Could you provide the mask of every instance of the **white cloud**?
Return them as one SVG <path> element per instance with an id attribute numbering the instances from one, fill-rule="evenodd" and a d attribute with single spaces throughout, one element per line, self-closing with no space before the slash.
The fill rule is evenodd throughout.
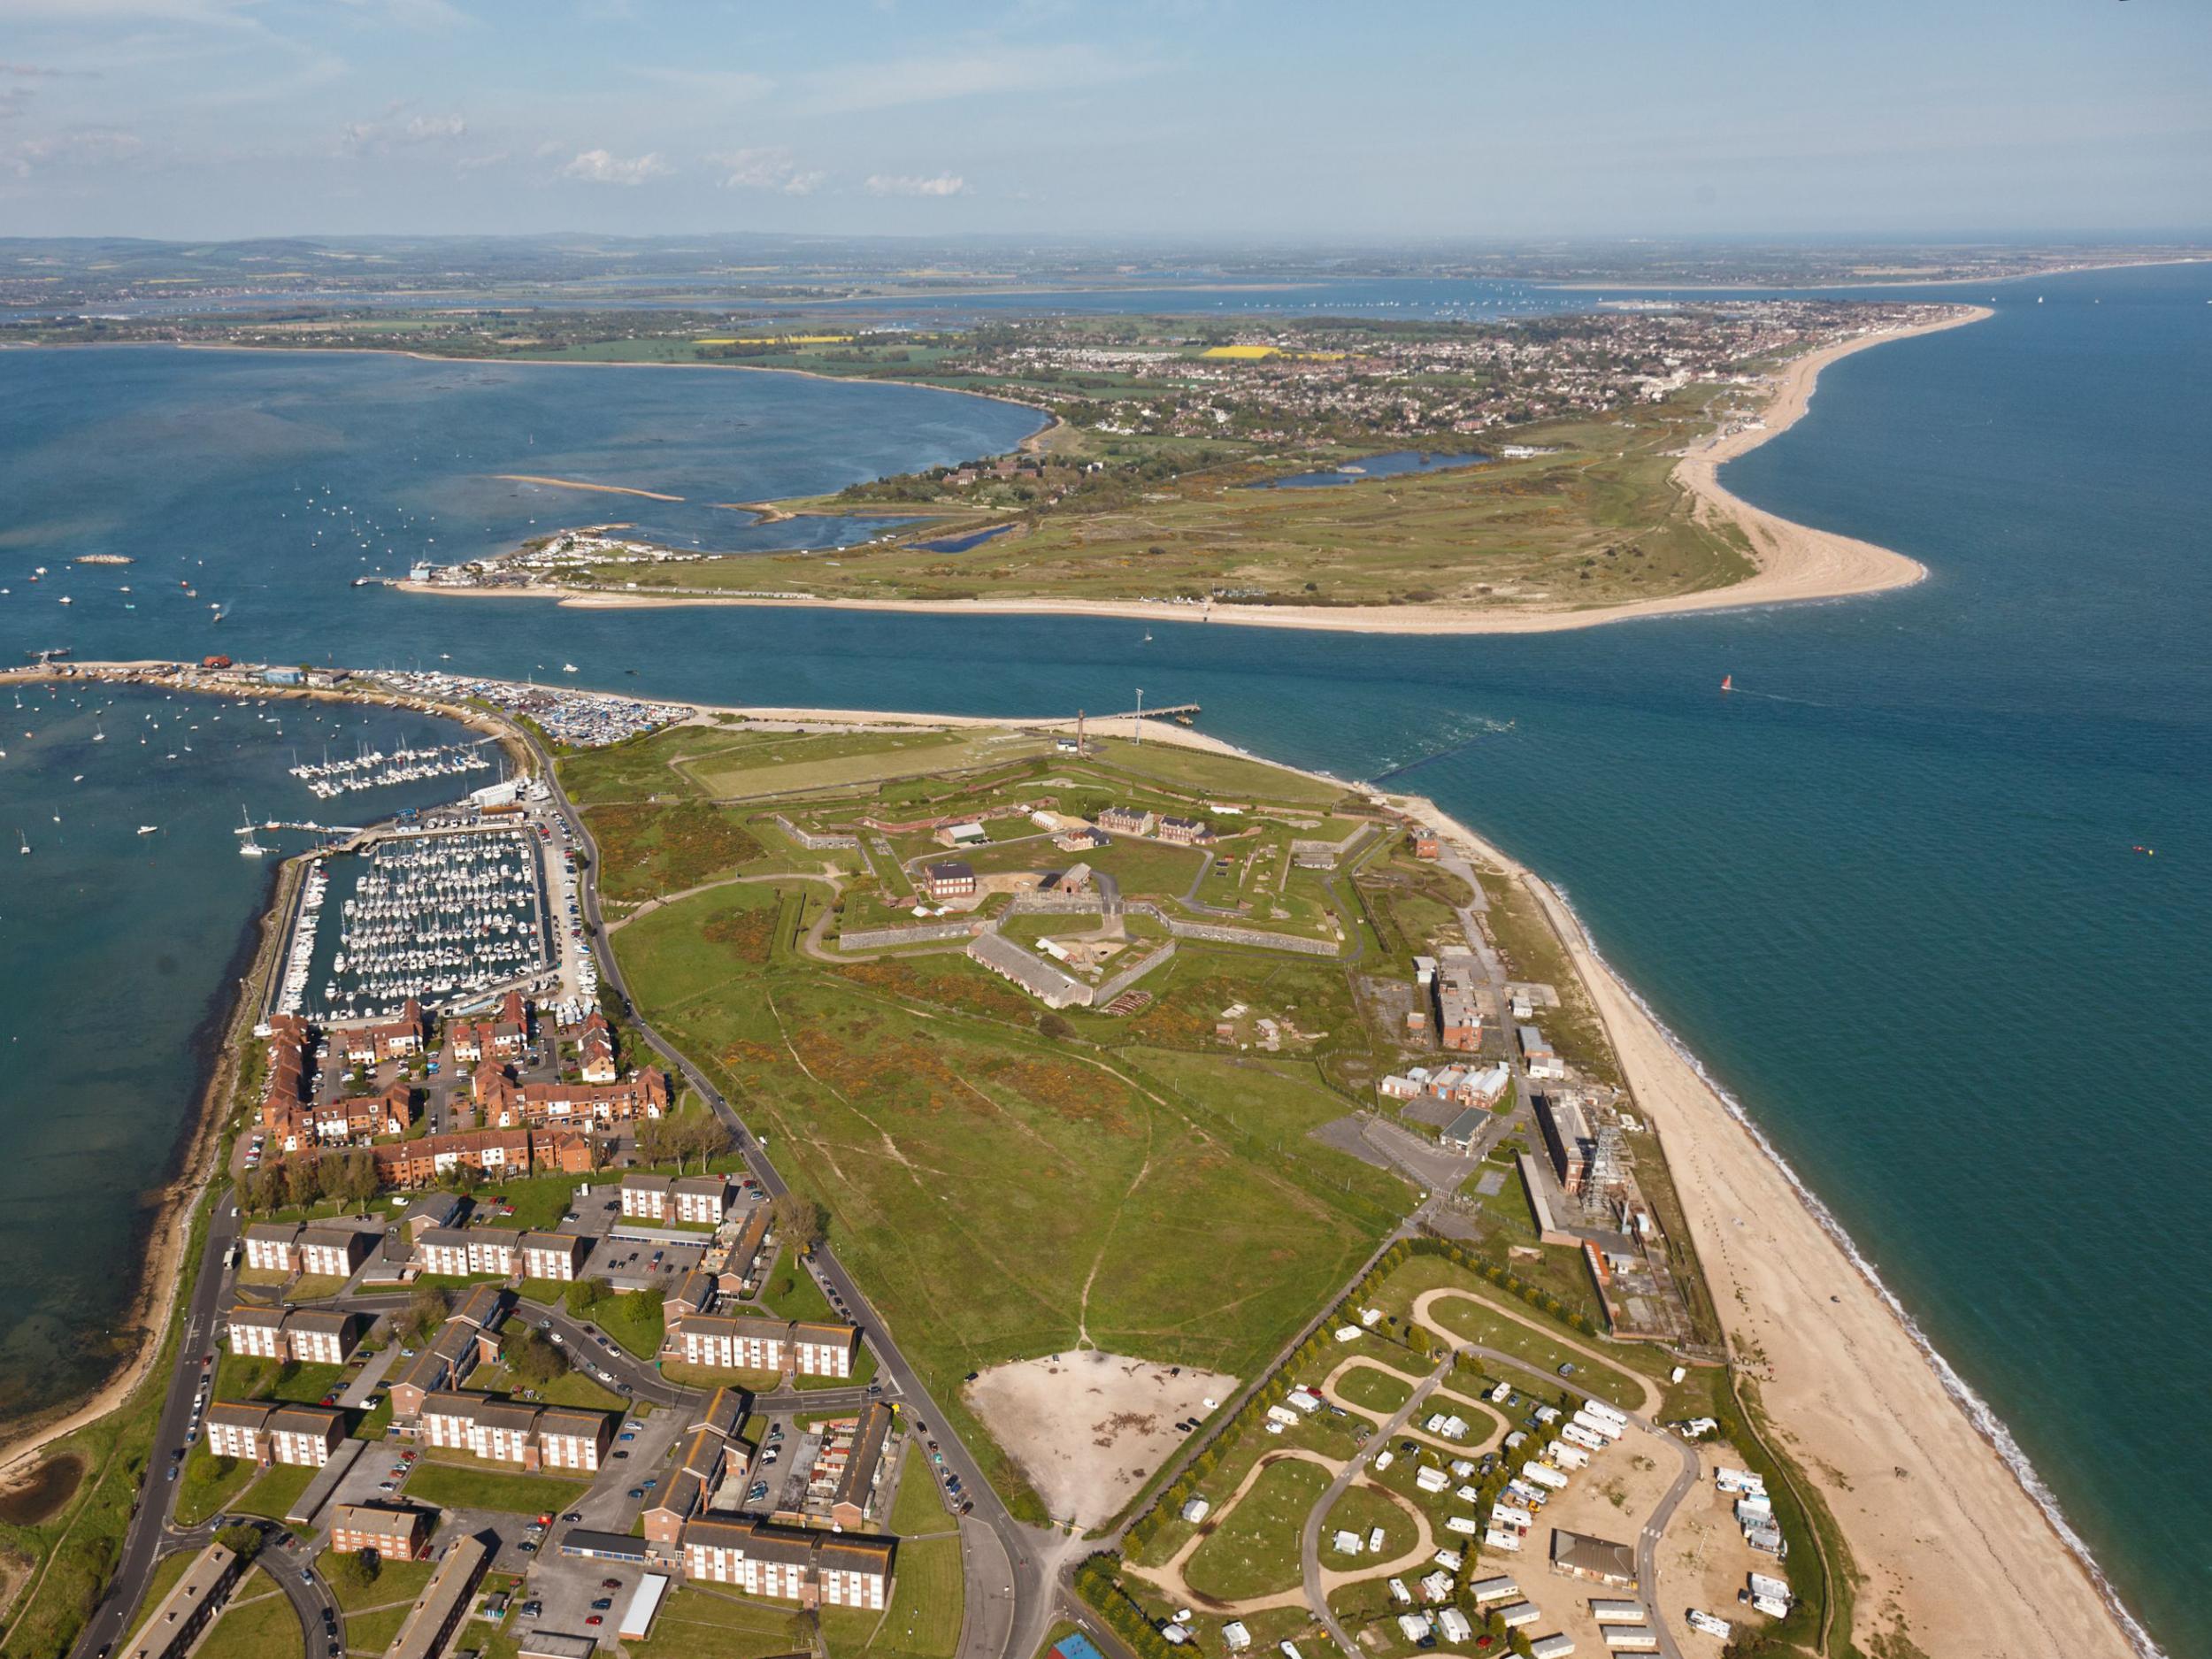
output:
<path id="1" fill-rule="evenodd" d="M 467 134 L 467 122 L 461 114 L 416 114 L 402 123 L 393 119 L 407 107 L 403 103 L 387 107 L 384 119 L 347 123 L 341 130 L 342 148 L 349 153 L 359 155 L 382 155 L 402 148 L 419 148 L 445 144 L 460 139 Z"/>
<path id="2" fill-rule="evenodd" d="M 134 134 L 113 128 L 84 128 L 46 137 L 22 141 L 7 152 L 6 167 L 20 178 L 38 170 L 55 167 L 88 168 L 126 163 L 143 152 L 144 142 Z"/>
<path id="3" fill-rule="evenodd" d="M 881 196 L 946 197 L 965 194 L 967 188 L 964 177 L 955 174 L 942 174 L 933 176 L 893 175 L 877 174 L 867 178 L 865 188 L 872 194 Z"/>
<path id="4" fill-rule="evenodd" d="M 559 170 L 561 177 L 597 183 L 635 186 L 651 178 L 668 173 L 672 170 L 656 151 L 631 158 L 618 157 L 603 148 L 580 152 Z"/>
<path id="5" fill-rule="evenodd" d="M 725 188 L 770 191 L 793 196 L 807 196 L 818 188 L 827 176 L 824 171 L 801 168 L 788 150 L 780 146 L 745 149 L 708 156 L 707 160 L 726 173 L 722 183 Z"/>

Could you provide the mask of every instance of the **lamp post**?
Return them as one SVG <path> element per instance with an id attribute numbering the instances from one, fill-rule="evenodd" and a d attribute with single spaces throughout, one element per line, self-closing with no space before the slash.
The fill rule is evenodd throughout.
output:
<path id="1" fill-rule="evenodd" d="M 1137 704 L 1133 727 L 1134 736 L 1134 746 L 1141 746 L 1142 694 L 1142 688 L 1139 687 L 1136 692 Z"/>

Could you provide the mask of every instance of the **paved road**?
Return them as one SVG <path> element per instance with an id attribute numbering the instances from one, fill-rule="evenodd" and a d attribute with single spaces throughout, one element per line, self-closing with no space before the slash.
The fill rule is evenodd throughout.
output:
<path id="1" fill-rule="evenodd" d="M 1033 1659 L 1062 1598 L 1056 1574 L 1045 1563 L 1056 1560 L 1057 1534 L 1016 1521 L 957 1436 L 945 1431 L 943 1417 L 888 1331 L 833 1250 L 826 1244 L 815 1251 L 809 1268 L 824 1288 L 843 1302 L 853 1322 L 864 1327 L 878 1356 L 879 1381 L 900 1399 L 921 1440 L 935 1439 L 943 1471 L 957 1476 L 974 1512 L 961 1521 L 967 1606 L 958 1659 Z M 790 1190 L 718 1089 L 641 1016 L 611 949 L 598 949 L 605 938 L 596 880 L 601 852 L 586 820 L 567 796 L 549 756 L 534 733 L 527 734 L 555 803 L 588 860 L 578 885 L 587 935 L 598 956 L 603 980 L 622 998 L 644 1038 L 672 1071 L 684 1079 L 729 1127 L 749 1171 L 771 1200 Z"/>
<path id="2" fill-rule="evenodd" d="M 216 1350 L 215 1335 L 230 1277 L 226 1259 L 242 1228 L 226 1190 L 216 1202 L 177 1354 L 170 1371 L 168 1390 L 148 1458 L 146 1483 L 127 1527 L 119 1561 L 105 1597 L 81 1633 L 72 1653 L 81 1659 L 104 1653 L 121 1638 L 145 1594 L 160 1556 L 177 1548 L 203 1548 L 212 1537 L 211 1525 L 180 1528 L 172 1520 L 178 1487 L 167 1471 L 180 1465 L 175 1455 L 184 1450 L 204 1355 Z M 307 1655 L 319 1657 L 327 1650 L 321 1610 L 336 1603 L 307 1560 L 292 1561 L 281 1551 L 271 1549 L 267 1566 L 301 1615 Z"/>
<path id="3" fill-rule="evenodd" d="M 1639 1585 L 1664 1659 L 1683 1659 L 1662 1607 L 1655 1556 L 1656 1548 L 1676 1509 L 1700 1480 L 1700 1462 L 1695 1448 L 1642 1417 L 1624 1412 L 1629 1423 L 1644 1431 L 1676 1453 L 1679 1465 L 1677 1477 L 1640 1531 L 1636 1548 Z M 1459 1351 L 1474 1355 L 1490 1363 L 1519 1371 L 1542 1380 L 1548 1394 L 1559 1388 L 1563 1379 L 1518 1356 L 1476 1344 L 1462 1344 Z"/>
<path id="4" fill-rule="evenodd" d="M 1330 1511 L 1359 1475 L 1365 1471 L 1374 1452 L 1386 1447 L 1450 1371 L 1452 1361 L 1448 1354 L 1440 1365 L 1419 1385 L 1407 1402 L 1350 1458 L 1309 1513 L 1301 1537 L 1302 1573 L 1309 1606 L 1346 1655 L 1359 1659 L 1360 1650 L 1330 1609 L 1321 1581 L 1320 1536 Z"/>

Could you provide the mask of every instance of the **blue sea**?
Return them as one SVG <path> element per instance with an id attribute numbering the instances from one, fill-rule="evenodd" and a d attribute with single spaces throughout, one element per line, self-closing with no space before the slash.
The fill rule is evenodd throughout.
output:
<path id="1" fill-rule="evenodd" d="M 1850 357 L 1828 371 L 1805 420 L 1728 468 L 1729 485 L 1762 507 L 1909 552 L 1932 572 L 1920 587 L 1870 599 L 1624 624 L 1572 634 L 1422 641 L 1139 623 L 790 611 L 566 611 L 528 600 L 434 601 L 344 585 L 364 559 L 480 549 L 525 526 L 670 511 L 733 546 L 761 531 L 712 506 L 1003 448 L 1029 427 L 1022 411 L 927 392 L 695 372 L 541 369 L 149 350 L 0 353 L 0 655 L 67 642 L 87 656 L 191 655 L 213 647 L 287 660 L 437 661 L 518 676 L 571 660 L 601 684 L 703 699 L 1022 715 L 1196 700 L 1205 729 L 1287 761 L 1423 791 L 1559 882 L 1611 959 L 1810 1183 L 1935 1345 L 2009 1432 L 2127 1601 L 2169 1653 L 2212 1652 L 2212 1448 L 2190 1425 L 2212 1348 L 2204 1314 L 2212 1245 L 2193 1207 L 2212 1155 L 2212 1018 L 2206 1013 L 2212 742 L 2212 269 L 2178 267 L 2050 278 L 1999 288 L 1991 321 Z M 104 1082 L 134 1050 L 170 1048 L 220 996 L 257 891 L 214 836 L 211 804 L 207 890 L 156 883 L 95 925 L 0 850 L 0 1005 L 50 1064 L 0 1074 L 0 1148 L 34 1145 L 48 1119 L 100 1100 L 137 1129 L 104 1161 L 52 1166 L 96 1195 L 73 1221 L 85 1239 L 128 1227 L 112 1192 L 152 1184 L 189 1102 L 188 1066 L 165 1055 L 121 1092 Z M 0 1204 L 0 1329 L 44 1293 L 10 1207 Z M 146 949 L 79 972 L 104 935 L 155 938 L 185 906 L 197 943 L 158 975 Z M 500 471 L 589 478 L 685 495 L 674 505 L 493 483 Z M 0 834 L 59 787 L 1 745 Z M 116 586 L 191 581 L 197 599 L 127 612 Z M 136 567 L 70 567 L 73 606 L 46 595 L 76 551 L 134 553 Z M 326 506 L 294 516 L 321 488 L 377 529 L 343 544 Z M 81 1290 L 72 1318 L 113 1309 L 114 1297 Z M 63 1018 L 97 985 L 128 988 Z"/>

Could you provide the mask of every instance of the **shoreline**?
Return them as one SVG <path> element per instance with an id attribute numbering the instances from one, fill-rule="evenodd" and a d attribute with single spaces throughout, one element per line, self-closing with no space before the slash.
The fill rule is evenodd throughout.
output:
<path id="1" fill-rule="evenodd" d="M 1042 598 L 940 601 L 759 597 L 738 595 L 657 595 L 546 585 L 504 588 L 459 588 L 403 580 L 390 584 L 397 591 L 440 597 L 476 596 L 551 600 L 567 608 L 614 610 L 723 607 L 844 610 L 949 616 L 1075 617 L 1387 634 L 1455 635 L 1551 634 L 1659 617 L 1857 596 L 1913 585 L 1928 576 L 1925 565 L 1892 549 L 1791 521 L 1746 503 L 1718 482 L 1720 466 L 1787 430 L 1806 414 L 1823 369 L 1857 351 L 1983 321 L 1993 314 L 1986 306 L 1969 306 L 1935 322 L 1863 334 L 1789 360 L 1775 373 L 1760 426 L 1713 435 L 1683 455 L 1671 474 L 1701 522 L 1733 524 L 1745 537 L 1759 567 L 1751 577 L 1726 587 L 1580 611 L 1485 611 L 1446 605 L 1317 608 Z"/>
<path id="2" fill-rule="evenodd" d="M 291 893 L 301 858 L 280 859 L 270 896 L 260 911 L 246 921 L 227 967 L 241 967 L 220 1010 L 212 1005 L 196 1031 L 215 1028 L 193 1112 L 180 1130 L 173 1171 L 157 1189 L 150 1217 L 134 1229 L 148 1249 L 133 1296 L 119 1317 L 120 1328 L 142 1333 L 135 1349 L 92 1389 L 13 1417 L 0 1417 L 0 1490 L 26 1476 L 50 1446 L 126 1406 L 162 1350 L 175 1315 L 191 1216 L 221 1171 L 209 1164 L 221 1140 L 225 1103 L 237 1075 L 240 1033 L 251 1028 L 255 994 L 280 949 Z M 515 765 L 526 768 L 530 750 L 511 726 L 481 710 L 398 696 L 380 688 L 373 693 L 299 687 L 264 687 L 187 686 L 191 694 L 227 700 L 256 696 L 411 707 L 495 738 Z M 88 661 L 0 670 L 0 684 L 88 680 L 151 684 L 134 678 L 159 664 L 153 662 Z M 257 932 L 260 937 L 250 952 L 242 948 Z"/>
<path id="3" fill-rule="evenodd" d="M 1830 282 L 1792 284 L 1660 283 L 1642 282 L 1609 283 L 1589 281 L 1541 283 L 1538 285 L 1557 292 L 1591 293 L 1776 294 L 1810 296 L 1838 288 L 1882 288 L 1906 289 L 2011 283 L 2097 272 L 2199 265 L 2212 260 L 2212 254 L 2152 258 L 2103 261 L 2061 265 L 2001 275 L 1939 277 L 1904 276 L 1869 277 Z"/>
<path id="4" fill-rule="evenodd" d="M 1603 956 L 1564 894 L 1425 796 L 1392 796 L 1523 885 L 1541 907 L 1596 1008 L 1637 1105 L 1657 1133 L 1739 1368 L 1756 1379 L 1771 1432 L 1827 1507 L 1852 1551 L 1858 1578 L 1853 1637 L 1863 1645 L 1898 1621 L 1916 1647 L 1932 1654 L 2005 1659 L 2034 1653 L 2161 1656 L 2006 1425 L 1941 1354 L 1830 1210 L 1755 1121 Z M 1915 1560 L 1933 1560 L 1943 1574 L 1914 1570 Z"/>
<path id="5" fill-rule="evenodd" d="M 1601 953 L 1565 897 L 1541 877 L 1425 796 L 1374 791 L 1398 809 L 1432 823 L 1474 856 L 1525 886 L 1552 924 L 1603 1023 L 1639 1109 L 1658 1135 L 1738 1366 L 1758 1381 L 1770 1431 L 1833 1516 L 1859 1570 L 1855 1638 L 1899 1627 L 1924 1652 L 1976 1659 L 2060 1652 L 2116 1659 L 2158 1655 L 2005 1426 L 1946 1361 L 1830 1211 L 1764 1133 Z M 687 703 L 694 719 L 721 714 L 806 725 L 1072 727 L 1074 717 L 1016 718 Z M 160 1325 L 130 1371 L 32 1440 L 0 1454 L 0 1480 L 20 1470 L 30 1455 L 127 1400 L 174 1315 L 177 1258 L 148 1275 L 165 1299 Z M 1353 791 L 1357 782 L 1277 761 L 1222 739 L 1147 718 L 1143 735 L 1155 741 L 1245 757 Z M 234 1062 L 234 1041 L 210 1082 L 191 1162 L 204 1164 L 218 1118 L 205 1105 Z M 278 905 L 264 911 L 262 954 L 267 951 Z M 189 1205 L 164 1217 L 171 1237 Z M 175 1197 L 199 1196 L 187 1172 Z"/>

